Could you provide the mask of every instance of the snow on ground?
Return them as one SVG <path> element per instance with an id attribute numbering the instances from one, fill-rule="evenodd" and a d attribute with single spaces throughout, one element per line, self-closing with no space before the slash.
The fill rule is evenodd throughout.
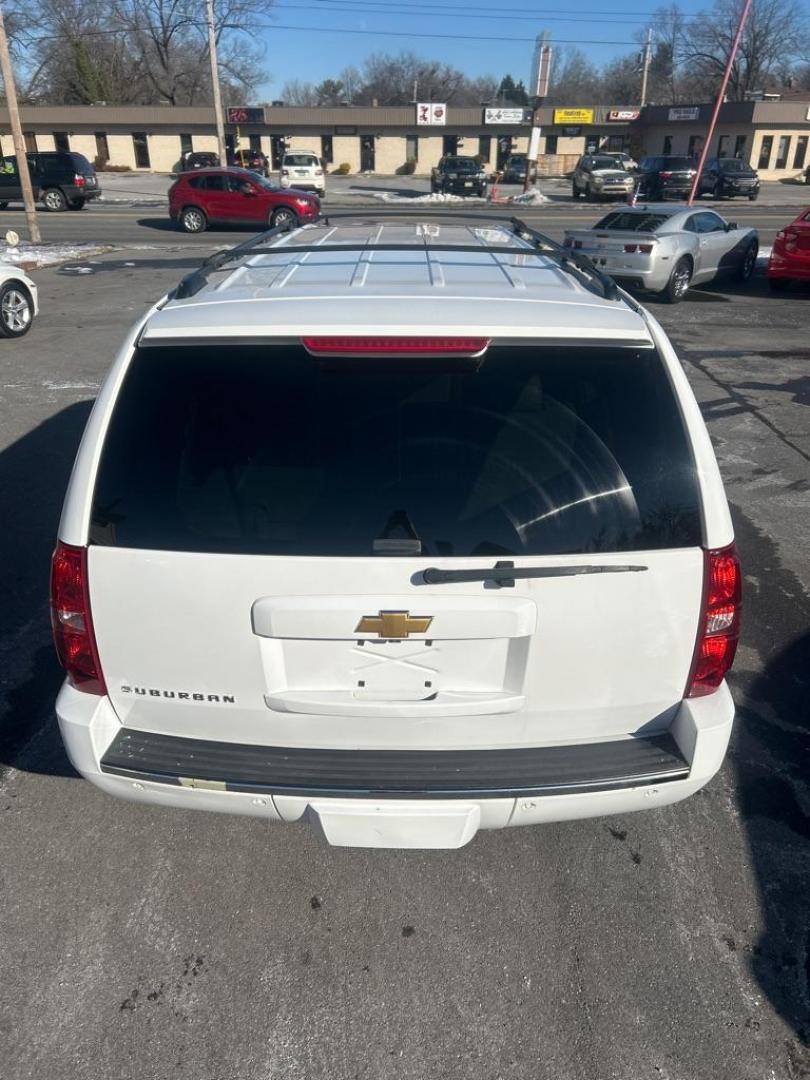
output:
<path id="1" fill-rule="evenodd" d="M 464 196 L 448 193 L 433 193 L 410 196 L 405 196 L 390 192 L 373 192 L 374 198 L 388 203 L 405 204 L 479 204 L 486 204 L 489 200 L 484 197 L 476 197 Z M 512 196 L 508 199 L 498 201 L 521 205 L 539 205 L 553 201 L 536 188 L 532 188 L 527 192 Z"/>
<path id="2" fill-rule="evenodd" d="M 487 199 L 482 197 L 475 197 L 463 196 L 447 193 L 431 193 L 412 196 L 404 196 L 391 192 L 373 192 L 374 198 L 384 202 L 402 204 L 432 204 L 436 203 L 445 204 L 451 203 L 456 204 L 486 204 Z"/>
<path id="3" fill-rule="evenodd" d="M 33 264 L 38 268 L 87 259 L 93 256 L 108 252 L 113 249 L 113 245 L 107 244 L 103 245 L 87 243 L 71 244 L 48 244 L 36 245 L 28 243 L 21 243 L 17 246 L 0 248 L 0 265 L 9 265 Z"/>
<path id="4" fill-rule="evenodd" d="M 536 187 L 529 188 L 529 190 L 518 195 L 512 196 L 511 201 L 514 204 L 527 205 L 538 205 L 551 202 L 552 200 L 546 196 Z"/>

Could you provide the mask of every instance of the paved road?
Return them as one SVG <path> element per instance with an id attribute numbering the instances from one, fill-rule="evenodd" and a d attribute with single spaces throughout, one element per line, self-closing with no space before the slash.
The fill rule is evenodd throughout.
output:
<path id="1" fill-rule="evenodd" d="M 0 489 L 3 493 L 0 763 L 0 1074 L 4 1080 L 353 1080 L 425 1080 L 806 1080 L 810 1075 L 808 904 L 810 893 L 810 725 L 806 682 L 810 665 L 809 292 L 769 297 L 760 279 L 745 291 L 696 290 L 680 307 L 653 306 L 675 340 L 709 423 L 730 494 L 746 573 L 744 637 L 733 679 L 740 717 L 727 765 L 706 790 L 675 808 L 620 818 L 480 834 L 468 848 L 452 853 L 370 852 L 327 849 L 307 829 L 211 815 L 154 810 L 113 801 L 74 776 L 56 734 L 51 708 L 60 679 L 50 648 L 45 597 L 48 562 L 67 474 L 90 402 L 126 326 L 200 257 L 212 238 L 177 239 L 162 239 L 153 251 L 122 251 L 100 258 L 83 277 L 60 269 L 39 272 L 44 314 L 28 339 L 0 347 Z M 111 233 L 131 219 L 110 218 Z"/>
<path id="2" fill-rule="evenodd" d="M 251 229 L 212 229 L 194 237 L 178 230 L 168 217 L 163 206 L 128 206 L 121 204 L 88 206 L 79 214 L 49 214 L 42 211 L 39 216 L 43 241 L 50 243 L 90 243 L 135 246 L 146 252 L 168 246 L 188 251 L 209 249 L 247 239 L 252 233 Z M 377 203 L 371 205 L 345 201 L 339 203 L 331 201 L 324 203 L 324 214 L 352 211 L 363 214 L 381 214 L 391 210 L 403 212 L 456 212 L 511 215 L 517 214 L 554 237 L 560 238 L 564 229 L 592 225 L 607 208 L 586 203 L 556 202 L 536 207 L 505 205 L 462 207 L 396 205 Z M 745 202 L 716 204 L 717 210 L 727 218 L 759 229 L 761 244 L 770 244 L 778 231 L 797 215 L 800 207 L 768 206 Z M 22 210 L 0 211 L 0 237 L 10 228 L 25 236 L 25 217 Z"/>

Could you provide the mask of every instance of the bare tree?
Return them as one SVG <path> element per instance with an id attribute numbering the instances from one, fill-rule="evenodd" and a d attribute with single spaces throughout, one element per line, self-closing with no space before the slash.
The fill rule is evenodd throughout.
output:
<path id="1" fill-rule="evenodd" d="M 281 98 L 287 105 L 312 107 L 316 105 L 318 96 L 314 83 L 295 80 L 290 80 L 281 89 Z"/>
<path id="2" fill-rule="evenodd" d="M 744 101 L 747 92 L 763 89 L 770 80 L 778 80 L 780 69 L 801 57 L 807 47 L 808 35 L 801 5 L 794 0 L 753 0 L 736 61 L 732 68 L 728 90 L 730 100 Z M 711 96 L 717 89 L 727 63 L 744 0 L 715 0 L 712 9 L 690 23 L 683 36 L 680 58 L 692 86 L 702 96 Z"/>
<path id="3" fill-rule="evenodd" d="M 552 82 L 547 100 L 550 104 L 583 105 L 591 105 L 599 100 L 601 88 L 601 78 L 599 70 L 590 62 L 580 49 L 568 47 L 557 52 L 552 70 Z"/>

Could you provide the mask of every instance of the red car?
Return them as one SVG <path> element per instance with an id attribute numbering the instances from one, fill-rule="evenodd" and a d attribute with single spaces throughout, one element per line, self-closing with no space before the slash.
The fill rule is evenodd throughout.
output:
<path id="1" fill-rule="evenodd" d="M 770 288 L 776 291 L 782 291 L 788 288 L 790 281 L 810 281 L 810 208 L 806 208 L 796 219 L 777 234 L 770 255 L 767 272 Z"/>
<path id="2" fill-rule="evenodd" d="M 240 167 L 202 169 L 186 174 L 181 174 L 169 190 L 169 215 L 187 233 L 200 233 L 212 224 L 249 225 L 258 230 L 287 223 L 297 224 L 315 220 L 321 211 L 318 196 L 293 189 L 282 189 L 273 182 Z"/>

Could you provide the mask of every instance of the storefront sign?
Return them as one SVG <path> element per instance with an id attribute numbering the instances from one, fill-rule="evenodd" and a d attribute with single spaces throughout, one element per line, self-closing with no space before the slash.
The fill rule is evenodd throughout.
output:
<path id="1" fill-rule="evenodd" d="M 484 124 L 522 124 L 526 118 L 526 110 L 520 107 L 506 108 L 485 108 L 484 113 Z M 529 114 L 528 119 L 531 119 L 531 110 L 527 110 Z"/>
<path id="2" fill-rule="evenodd" d="M 700 110 L 699 107 L 678 107 L 670 108 L 668 112 L 668 121 L 691 121 L 699 119 Z"/>
<path id="3" fill-rule="evenodd" d="M 433 103 L 417 103 L 416 108 L 416 121 L 417 125 L 446 125 L 446 105 Z"/>
<path id="4" fill-rule="evenodd" d="M 638 119 L 640 115 L 640 109 L 615 109 L 609 110 L 607 119 L 612 122 L 621 121 L 634 121 Z"/>
<path id="5" fill-rule="evenodd" d="M 594 112 L 593 108 L 555 108 L 553 112 L 553 124 L 593 124 Z"/>

